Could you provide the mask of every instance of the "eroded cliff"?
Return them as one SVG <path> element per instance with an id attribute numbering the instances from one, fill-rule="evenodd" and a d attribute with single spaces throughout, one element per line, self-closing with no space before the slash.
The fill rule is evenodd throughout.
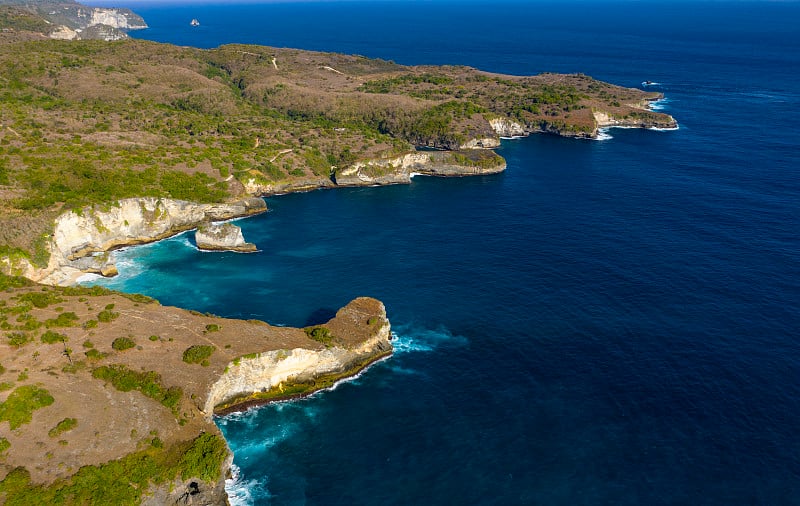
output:
<path id="1" fill-rule="evenodd" d="M 358 298 L 344 307 L 328 322 L 308 330 L 271 326 L 263 322 L 226 319 L 163 306 L 143 297 L 117 294 L 102 289 L 46 287 L 0 275 L 0 324 L 4 338 L 0 342 L 0 382 L 8 387 L 0 391 L 0 504 L 12 497 L 15 504 L 40 504 L 52 502 L 56 493 L 82 504 L 106 497 L 108 503 L 172 504 L 189 498 L 207 504 L 225 504 L 224 479 L 230 465 L 230 452 L 212 420 L 213 409 L 220 403 L 241 410 L 251 400 L 266 401 L 265 390 L 293 389 L 298 394 L 307 394 L 357 372 L 368 364 L 391 353 L 388 322 L 383 304 L 371 298 Z M 19 397 L 34 394 L 38 403 L 24 416 L 16 416 Z"/>

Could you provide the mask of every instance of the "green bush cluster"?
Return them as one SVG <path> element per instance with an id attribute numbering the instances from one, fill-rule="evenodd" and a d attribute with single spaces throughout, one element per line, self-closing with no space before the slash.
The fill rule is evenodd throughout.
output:
<path id="1" fill-rule="evenodd" d="M 53 304 L 63 302 L 63 299 L 54 291 L 48 291 L 44 292 L 30 292 L 19 295 L 18 300 L 22 302 L 30 302 L 35 308 L 45 308 Z"/>
<path id="2" fill-rule="evenodd" d="M 106 323 L 110 322 L 119 317 L 120 313 L 105 309 L 98 313 L 97 319 L 101 322 Z"/>
<path id="3" fill-rule="evenodd" d="M 45 325 L 47 328 L 56 327 L 71 327 L 75 325 L 80 318 L 73 312 L 65 312 L 60 314 L 55 319 L 49 319 L 45 321 Z"/>
<path id="4" fill-rule="evenodd" d="M 64 342 L 68 340 L 67 336 L 63 334 L 49 330 L 40 337 L 41 342 L 47 344 L 52 344 Z"/>
<path id="5" fill-rule="evenodd" d="M 161 384 L 161 376 L 153 371 L 138 372 L 129 369 L 123 365 L 110 365 L 96 368 L 92 372 L 92 377 L 108 381 L 115 389 L 125 392 L 136 390 L 167 407 L 175 411 L 184 393 L 180 387 L 166 387 Z"/>
<path id="6" fill-rule="evenodd" d="M 210 345 L 193 345 L 183 351 L 182 359 L 185 363 L 194 364 L 207 363 L 207 359 L 212 355 L 216 348 Z"/>
<path id="7" fill-rule="evenodd" d="M 112 343 L 112 348 L 117 351 L 124 351 L 132 348 L 136 346 L 136 344 L 134 340 L 128 337 L 120 337 L 115 339 Z"/>
<path id="8" fill-rule="evenodd" d="M 221 436 L 205 433 L 191 441 L 175 444 L 168 448 L 153 444 L 148 448 L 98 466 L 83 466 L 72 476 L 47 485 L 32 483 L 29 471 L 21 466 L 11 470 L 0 483 L 0 494 L 4 494 L 7 506 L 22 506 L 46 504 L 90 504 L 137 505 L 141 503 L 143 493 L 147 490 L 150 484 L 163 484 L 171 482 L 179 476 L 183 479 L 198 478 L 207 482 L 214 482 L 221 477 L 222 465 L 228 454 L 227 446 Z"/>
<path id="9" fill-rule="evenodd" d="M 36 410 L 53 404 L 54 399 L 47 390 L 34 385 L 26 385 L 17 388 L 10 393 L 5 402 L 0 403 L 0 422 L 8 420 L 11 430 L 18 428 L 22 425 L 30 422 L 32 418 L 32 413 Z"/>
<path id="10" fill-rule="evenodd" d="M 78 424 L 77 419 L 73 418 L 65 418 L 59 422 L 48 432 L 48 436 L 52 438 L 58 437 L 58 436 L 75 428 Z"/>
<path id="11" fill-rule="evenodd" d="M 332 346 L 333 337 L 329 330 L 323 326 L 315 326 L 313 327 L 308 327 L 304 329 L 307 336 L 313 340 L 321 343 L 328 347 Z"/>

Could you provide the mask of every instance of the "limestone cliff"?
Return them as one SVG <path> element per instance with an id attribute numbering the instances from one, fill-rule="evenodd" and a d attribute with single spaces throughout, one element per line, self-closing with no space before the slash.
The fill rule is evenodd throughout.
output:
<path id="1" fill-rule="evenodd" d="M 49 36 L 54 39 L 71 40 L 77 40 L 96 39 L 110 41 L 128 38 L 127 31 L 147 28 L 145 21 L 138 15 L 126 8 L 111 8 L 89 7 L 71 1 L 55 2 L 46 2 L 31 0 L 23 3 L 22 7 L 36 13 L 48 22 L 51 26 Z"/>
<path id="2" fill-rule="evenodd" d="M 309 394 L 321 387 L 329 386 L 339 378 L 350 376 L 370 363 L 392 352 L 390 327 L 383 304 L 372 298 L 358 298 L 337 312 L 336 316 L 325 325 L 335 342 L 316 349 L 300 348 L 275 350 L 245 357 L 235 360 L 209 389 L 203 410 L 209 416 L 220 409 L 227 411 L 240 405 Z"/>
<path id="3" fill-rule="evenodd" d="M 247 243 L 244 238 L 240 227 L 234 225 L 229 223 L 221 224 L 210 224 L 199 226 L 195 234 L 195 240 L 198 248 L 202 250 L 217 251 L 226 251 L 253 252 L 257 250 L 256 246 L 251 243 Z"/>
<path id="4" fill-rule="evenodd" d="M 358 162 L 347 168 L 335 172 L 335 183 L 340 186 L 384 185 L 410 182 L 413 175 L 449 176 L 462 176 L 501 173 L 506 167 L 505 160 L 491 151 L 467 150 L 458 152 L 444 151 L 419 151 L 405 154 L 394 158 L 369 160 Z"/>
<path id="5" fill-rule="evenodd" d="M 164 198 L 141 198 L 123 199 L 112 205 L 84 208 L 78 212 L 69 211 L 56 218 L 54 231 L 48 246 L 51 254 L 48 266 L 43 269 L 38 269 L 25 259 L 19 259 L 14 265 L 9 258 L 0 259 L 0 266 L 3 270 L 24 276 L 30 279 L 50 284 L 63 285 L 72 283 L 82 272 L 95 272 L 112 275 L 116 271 L 103 253 L 118 247 L 153 242 L 196 227 L 201 224 L 255 214 L 266 211 L 266 203 L 261 198 L 250 198 L 231 203 L 217 204 L 200 204 Z"/>

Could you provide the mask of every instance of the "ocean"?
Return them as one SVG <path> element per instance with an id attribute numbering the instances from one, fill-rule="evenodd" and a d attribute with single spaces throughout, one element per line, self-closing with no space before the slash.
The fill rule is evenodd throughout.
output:
<path id="1" fill-rule="evenodd" d="M 655 106 L 679 120 L 678 131 L 606 130 L 601 140 L 572 140 L 543 135 L 504 141 L 498 152 L 508 160 L 508 171 L 495 176 L 446 179 L 415 177 L 411 185 L 329 190 L 267 198 L 268 214 L 238 221 L 246 238 L 260 247 L 259 254 L 201 253 L 194 248 L 192 233 L 116 253 L 121 276 L 100 282 L 109 287 L 148 294 L 167 304 L 238 318 L 260 318 L 275 324 L 298 326 L 322 322 L 355 296 L 368 295 L 384 300 L 396 337 L 395 354 L 352 381 L 303 400 L 262 407 L 216 420 L 233 450 L 237 476 L 228 483 L 233 504 L 306 505 L 530 505 L 800 505 L 800 127 L 795 117 L 800 105 L 800 2 L 571 0 L 560 2 L 418 1 L 195 4 L 129 3 L 152 26 L 134 37 L 206 48 L 233 41 L 358 54 L 409 64 L 460 64 L 503 73 L 576 72 L 632 88 L 649 79 L 666 98 Z"/>

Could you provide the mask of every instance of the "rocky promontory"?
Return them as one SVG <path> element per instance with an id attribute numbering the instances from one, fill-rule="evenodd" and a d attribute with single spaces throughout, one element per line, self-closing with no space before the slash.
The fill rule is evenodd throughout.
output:
<path id="1" fill-rule="evenodd" d="M 211 418 L 215 411 L 242 409 L 253 403 L 311 393 L 352 375 L 376 360 L 391 354 L 390 328 L 382 302 L 361 297 L 346 305 L 328 322 L 304 329 L 271 326 L 263 322 L 228 319 L 163 306 L 145 297 L 120 294 L 97 288 L 46 287 L 0 274 L 0 325 L 5 339 L 0 340 L 0 480 L 0 504 L 47 504 L 57 494 L 77 504 L 98 504 L 101 497 L 104 504 L 226 504 L 224 481 L 231 462 L 230 452 Z M 193 502 L 180 502 L 190 495 Z"/>

